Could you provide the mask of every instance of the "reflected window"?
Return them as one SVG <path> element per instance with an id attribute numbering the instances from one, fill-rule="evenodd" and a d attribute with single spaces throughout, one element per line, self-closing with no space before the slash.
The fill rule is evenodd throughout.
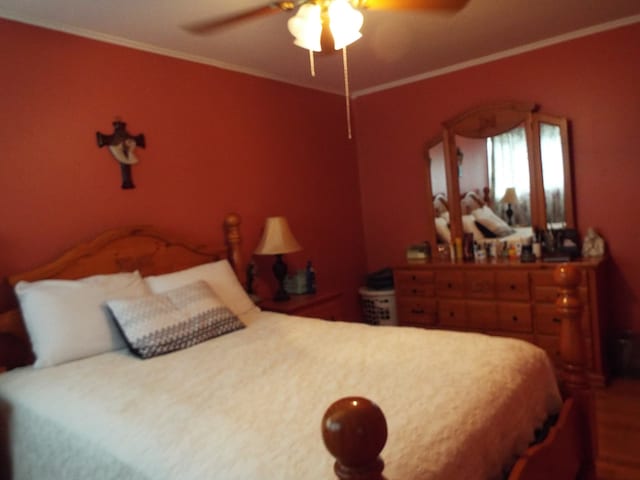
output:
<path id="1" fill-rule="evenodd" d="M 565 217 L 564 204 L 564 168 L 563 153 L 560 126 L 542 123 L 540 125 L 540 147 L 543 176 L 547 222 L 551 224 L 552 228 L 559 228 L 564 226 Z"/>
<path id="2" fill-rule="evenodd" d="M 493 204 L 500 205 L 507 192 L 515 193 L 517 197 L 517 204 L 510 203 L 503 205 L 504 209 L 511 207 L 513 214 L 513 223 L 519 225 L 531 225 L 530 204 L 530 188 L 529 163 L 526 136 L 524 127 L 519 127 L 499 135 L 487 138 L 487 151 L 489 182 Z"/>

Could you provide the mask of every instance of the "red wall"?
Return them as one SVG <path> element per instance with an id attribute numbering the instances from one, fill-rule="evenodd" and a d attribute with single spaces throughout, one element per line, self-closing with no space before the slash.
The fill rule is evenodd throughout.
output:
<path id="1" fill-rule="evenodd" d="M 87 240 L 104 229 L 131 224 L 153 224 L 201 243 L 222 242 L 221 221 L 227 212 L 234 211 L 243 215 L 243 257 L 247 260 L 258 241 L 265 216 L 285 215 L 304 250 L 286 257 L 291 268 L 303 268 L 307 259 L 313 259 L 320 289 L 341 289 L 347 295 L 349 318 L 357 317 L 357 289 L 365 272 L 363 238 L 355 143 L 346 139 L 343 98 L 280 83 L 12 22 L 0 19 L 0 57 L 2 61 L 0 112 L 0 311 L 8 307 L 13 301 L 5 276 L 47 262 L 78 241 Z M 106 149 L 96 147 L 95 132 L 111 133 L 114 117 L 121 116 L 132 134 L 145 133 L 148 148 L 136 150 L 140 163 L 133 167 L 134 190 L 121 190 L 119 166 Z M 259 274 L 271 279 L 270 260 L 263 260 Z"/>
<path id="2" fill-rule="evenodd" d="M 611 310 L 610 324 L 617 329 L 630 328 L 640 333 L 640 227 L 637 197 L 640 172 L 638 127 L 640 123 L 640 23 L 582 38 L 359 98 L 355 102 L 364 227 L 369 270 L 402 262 L 406 246 L 426 237 L 426 204 L 424 185 L 423 142 L 438 133 L 440 122 L 474 106 L 492 101 L 510 99 L 538 102 L 546 112 L 567 116 L 571 120 L 577 220 L 581 233 L 594 226 L 606 239 L 612 259 L 609 281 Z"/>

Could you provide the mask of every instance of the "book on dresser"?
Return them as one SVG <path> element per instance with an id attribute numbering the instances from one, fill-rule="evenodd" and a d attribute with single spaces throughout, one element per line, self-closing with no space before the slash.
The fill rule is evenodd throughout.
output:
<path id="1" fill-rule="evenodd" d="M 559 339 L 560 321 L 556 313 L 555 301 L 558 291 L 553 279 L 554 264 L 541 262 L 521 263 L 516 261 L 492 262 L 412 262 L 394 268 L 394 276 L 397 316 L 400 325 L 479 332 L 523 339 L 539 346 L 545 350 L 555 364 L 559 363 Z M 582 321 L 581 325 L 586 345 L 591 380 L 593 385 L 604 385 L 609 377 L 604 352 L 605 324 L 606 318 L 603 292 L 604 258 L 572 261 L 583 272 L 579 291 L 583 304 Z"/>

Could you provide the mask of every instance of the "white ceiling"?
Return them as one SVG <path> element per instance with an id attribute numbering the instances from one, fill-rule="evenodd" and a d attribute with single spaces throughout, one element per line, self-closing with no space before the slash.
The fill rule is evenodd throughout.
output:
<path id="1" fill-rule="evenodd" d="M 640 0 L 470 0 L 466 7 L 455 15 L 444 15 L 440 13 L 368 10 L 364 14 L 363 38 L 348 48 L 349 72 L 352 96 L 364 94 L 457 68 L 610 28 L 640 21 Z M 0 16 L 49 28 L 218 66 L 316 89 L 339 93 L 343 91 L 342 58 L 340 54 L 316 57 L 316 78 L 310 77 L 308 52 L 293 45 L 286 24 L 291 12 L 284 12 L 242 22 L 207 35 L 192 35 L 180 27 L 205 19 L 231 14 L 266 4 L 266 0 L 0 0 Z"/>

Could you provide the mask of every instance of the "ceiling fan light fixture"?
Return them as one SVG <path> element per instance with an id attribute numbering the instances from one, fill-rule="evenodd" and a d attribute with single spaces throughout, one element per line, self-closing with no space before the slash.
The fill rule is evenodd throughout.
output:
<path id="1" fill-rule="evenodd" d="M 348 0 L 333 0 L 329 6 L 330 29 L 333 35 L 336 50 L 341 49 L 353 43 L 362 37 L 360 30 L 363 24 L 363 13 L 354 8 Z"/>
<path id="2" fill-rule="evenodd" d="M 320 6 L 316 4 L 307 3 L 300 6 L 295 16 L 291 17 L 288 21 L 288 28 L 290 32 L 294 37 L 294 44 L 305 49 L 320 52 L 321 50 L 320 40 L 322 29 L 321 14 L 321 10 Z"/>
<path id="3" fill-rule="evenodd" d="M 306 3 L 300 6 L 296 15 L 289 19 L 288 28 L 291 34 L 295 37 L 294 44 L 303 48 L 317 52 L 322 52 L 323 14 L 329 18 L 329 25 L 335 50 L 339 50 L 361 38 L 360 30 L 363 23 L 363 15 L 358 9 L 354 8 L 349 0 L 333 0 L 327 3 Z"/>

